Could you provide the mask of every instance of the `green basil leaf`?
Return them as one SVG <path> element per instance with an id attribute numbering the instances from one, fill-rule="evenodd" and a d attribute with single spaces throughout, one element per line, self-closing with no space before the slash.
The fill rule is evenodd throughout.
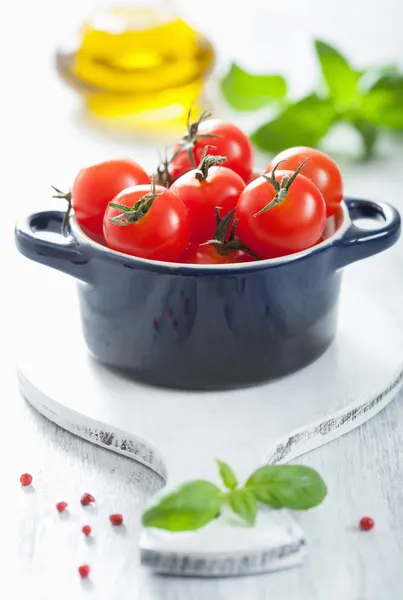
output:
<path id="1" fill-rule="evenodd" d="M 321 139 L 327 134 L 336 120 L 336 114 L 333 102 L 329 99 L 324 99 L 312 94 L 285 108 L 277 117 L 258 128 L 250 137 L 254 144 L 261 149 L 276 153 L 292 146 L 316 146 Z"/>
<path id="2" fill-rule="evenodd" d="M 218 459 L 217 458 L 217 462 L 219 469 L 220 475 L 224 484 L 227 489 L 232 490 L 236 488 L 238 484 L 238 480 L 237 480 L 236 476 L 230 466 L 226 463 Z"/>
<path id="3" fill-rule="evenodd" d="M 367 68 L 361 75 L 359 82 L 359 89 L 361 94 L 365 94 L 377 88 L 383 88 L 387 81 L 391 81 L 390 76 L 394 76 L 399 75 L 399 70 L 397 65 L 393 64 L 389 64 L 381 67 L 371 68 Z"/>
<path id="4" fill-rule="evenodd" d="M 217 486 L 207 481 L 197 480 L 183 485 L 176 491 L 161 499 L 159 503 L 149 508 L 143 513 L 142 520 L 143 525 L 147 527 L 153 527 L 175 531 L 183 531 L 199 529 L 211 521 L 219 514 L 223 501 L 223 494 Z"/>
<path id="5" fill-rule="evenodd" d="M 387 71 L 381 70 L 378 77 L 374 80 L 368 92 L 380 91 L 384 91 L 388 92 L 402 94 L 403 92 L 403 74 L 399 72 L 391 67 L 389 67 Z"/>
<path id="6" fill-rule="evenodd" d="M 367 159 L 371 158 L 374 152 L 375 147 L 378 136 L 378 131 L 372 124 L 367 121 L 362 120 L 358 120 L 354 122 L 354 126 L 358 132 L 361 136 L 364 148 L 364 154 Z"/>
<path id="7" fill-rule="evenodd" d="M 357 94 L 358 88 L 358 81 L 360 74 L 353 69 L 346 60 L 335 48 L 320 40 L 315 40 L 315 47 L 316 51 L 321 67 L 323 76 L 327 86 L 330 95 L 337 104 L 347 104 L 351 102 Z"/>
<path id="8" fill-rule="evenodd" d="M 313 469 L 309 467 L 298 465 L 269 465 L 262 467 L 253 473 L 246 483 L 245 488 L 251 490 L 259 501 L 279 508 L 280 506 L 296 510 L 303 510 L 314 507 L 322 502 L 326 495 L 327 491 L 325 483 L 319 474 Z"/>
<path id="9" fill-rule="evenodd" d="M 241 110 L 253 110 L 258 109 L 274 101 L 284 98 L 287 92 L 287 85 L 285 79 L 279 75 L 267 75 L 253 74 L 249 73 L 233 62 L 229 71 L 221 80 L 221 90 L 228 103 L 236 109 Z"/>
<path id="10" fill-rule="evenodd" d="M 386 127 L 399 130 L 403 129 L 403 74 L 391 70 L 386 73 L 381 73 L 373 79 L 371 85 L 364 92 L 361 98 L 360 115 L 363 119 L 375 126 Z"/>
<path id="11" fill-rule="evenodd" d="M 229 505 L 233 511 L 246 521 L 249 525 L 253 526 L 256 520 L 257 508 L 257 500 L 255 495 L 252 490 L 243 488 L 241 489 L 232 491 L 228 498 Z"/>
<path id="12" fill-rule="evenodd" d="M 396 105 L 394 100 L 391 101 L 385 98 L 385 100 L 382 104 L 383 106 L 375 111 L 365 111 L 362 116 L 370 123 L 376 127 L 383 127 L 395 130 L 403 130 L 403 106 L 402 102 L 398 105 Z"/>

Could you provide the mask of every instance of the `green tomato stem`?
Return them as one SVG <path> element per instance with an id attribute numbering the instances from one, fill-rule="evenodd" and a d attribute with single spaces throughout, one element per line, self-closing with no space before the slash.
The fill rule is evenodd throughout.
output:
<path id="1" fill-rule="evenodd" d="M 284 160 L 277 163 L 270 174 L 271 175 L 262 175 L 266 180 L 267 182 L 271 184 L 275 191 L 275 196 L 272 201 L 267 204 L 266 206 L 256 213 L 254 215 L 255 218 L 276 206 L 284 202 L 291 186 L 307 161 L 309 159 L 305 158 L 299 166 L 291 176 L 285 175 L 282 179 L 280 183 L 275 179 L 275 174 L 278 167 Z"/>

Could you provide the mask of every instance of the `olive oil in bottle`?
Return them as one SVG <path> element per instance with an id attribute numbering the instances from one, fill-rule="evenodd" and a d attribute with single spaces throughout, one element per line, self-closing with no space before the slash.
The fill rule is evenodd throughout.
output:
<path id="1" fill-rule="evenodd" d="M 148 3 L 110 8 L 94 14 L 83 23 L 72 46 L 61 48 L 57 54 L 57 69 L 64 79 L 83 95 L 87 108 L 96 116 L 119 121 L 129 128 L 182 126 L 190 105 L 200 96 L 204 81 L 214 65 L 214 50 L 210 42 L 169 9 L 164 3 L 158 3 L 150 8 Z"/>

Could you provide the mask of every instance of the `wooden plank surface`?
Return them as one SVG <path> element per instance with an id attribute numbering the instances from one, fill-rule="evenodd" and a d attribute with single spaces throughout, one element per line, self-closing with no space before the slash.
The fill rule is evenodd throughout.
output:
<path id="1" fill-rule="evenodd" d="M 57 597 L 63 600 L 85 597 L 90 592 L 96 600 L 130 598 L 141 600 L 201 600 L 206 598 L 225 600 L 243 596 L 258 600 L 265 599 L 337 600 L 398 600 L 403 582 L 401 559 L 403 552 L 402 480 L 403 406 L 400 397 L 375 418 L 355 431 L 297 461 L 317 468 L 325 477 L 329 490 L 328 498 L 322 507 L 297 516 L 308 538 L 308 558 L 302 567 L 269 575 L 236 579 L 208 580 L 184 580 L 151 576 L 137 565 L 137 544 L 138 524 L 142 502 L 162 484 L 154 473 L 132 461 L 96 447 L 62 430 L 39 415 L 16 395 L 7 399 L 14 404 L 6 420 L 18 433 L 19 445 L 7 459 L 3 456 L 6 478 L 2 528 L 12 555 L 4 580 L 15 593 L 23 591 L 39 600 Z M 91 589 L 80 581 L 76 570 L 81 561 L 88 561 L 92 568 Z M 372 532 L 365 533 L 357 531 L 357 522 L 364 513 L 373 516 L 377 524 Z M 30 471 L 35 476 L 33 493 L 19 488 L 18 477 L 22 471 Z M 122 532 L 112 528 L 107 520 L 110 512 L 123 512 L 127 526 Z M 96 508 L 83 509 L 78 500 L 85 490 L 97 498 Z M 65 499 L 69 504 L 69 516 L 65 519 L 56 514 L 55 503 Z M 85 539 L 79 528 L 88 522 L 92 527 L 94 544 Z"/>

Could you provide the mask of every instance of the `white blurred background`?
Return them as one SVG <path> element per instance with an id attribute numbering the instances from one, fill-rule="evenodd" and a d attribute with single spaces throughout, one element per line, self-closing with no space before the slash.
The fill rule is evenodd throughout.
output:
<path id="1" fill-rule="evenodd" d="M 79 118 L 80 98 L 59 79 L 54 68 L 54 52 L 59 43 L 92 11 L 110 3 L 105 0 L 23 0 L 18 2 L 2 2 L 0 10 L 1 109 L 2 121 L 1 135 L 6 166 L 5 172 L 13 185 L 19 180 L 19 189 L 36 188 L 36 194 L 47 194 L 50 181 L 61 185 L 72 177 L 80 166 L 114 153 L 133 150 L 133 140 L 102 138 Z M 223 71 L 230 60 L 236 60 L 249 69 L 283 73 L 289 77 L 292 91 L 296 94 L 303 93 L 315 83 L 318 74 L 311 40 L 316 36 L 336 45 L 357 65 L 396 63 L 403 65 L 403 2 L 399 0 L 337 0 L 284 0 L 278 2 L 263 0 L 250 0 L 240 3 L 229 0 L 205 0 L 198 2 L 187 0 L 168 0 L 169 4 L 211 39 L 218 53 L 216 72 Z M 152 155 L 144 148 L 148 160 Z"/>

